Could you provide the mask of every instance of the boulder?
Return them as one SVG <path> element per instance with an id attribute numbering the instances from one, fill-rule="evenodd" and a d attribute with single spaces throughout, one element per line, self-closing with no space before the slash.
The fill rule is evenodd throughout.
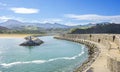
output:
<path id="1" fill-rule="evenodd" d="M 30 37 L 25 37 L 25 40 L 27 40 L 19 45 L 21 46 L 37 46 L 42 44 L 43 42 L 43 41 L 36 37 L 28 36 Z"/>

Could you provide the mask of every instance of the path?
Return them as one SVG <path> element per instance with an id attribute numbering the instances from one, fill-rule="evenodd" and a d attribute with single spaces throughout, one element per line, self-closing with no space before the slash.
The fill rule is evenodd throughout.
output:
<path id="1" fill-rule="evenodd" d="M 107 67 L 107 57 L 108 49 L 106 48 L 107 47 L 99 43 L 94 42 L 94 44 L 98 45 L 98 47 L 99 47 L 101 52 L 93 64 L 85 71 L 83 72 L 88 72 L 86 71 L 90 72 L 89 71 L 92 67 L 92 71 L 95 72 L 110 72 Z M 111 46 L 111 50 L 110 51 L 113 51 L 114 48 L 116 50 L 118 46 L 114 43 L 109 41 L 106 42 L 109 42 Z M 91 42 L 93 43 L 92 40 Z M 113 53 L 114 52 L 112 52 L 112 53 Z"/>

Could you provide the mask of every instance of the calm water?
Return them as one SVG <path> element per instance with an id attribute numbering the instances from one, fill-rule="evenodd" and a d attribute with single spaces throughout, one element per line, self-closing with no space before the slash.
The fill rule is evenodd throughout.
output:
<path id="1" fill-rule="evenodd" d="M 39 38 L 45 42 L 40 46 L 32 47 L 23 47 L 18 45 L 24 41 L 24 39 L 20 38 L 6 38 L 8 39 L 2 38 L 0 40 L 0 72 L 70 72 L 77 66 L 82 63 L 88 58 L 88 54 L 87 49 L 84 45 L 68 41 L 63 40 L 59 40 L 55 39 L 51 36 L 44 36 L 46 37 L 41 37 Z"/>

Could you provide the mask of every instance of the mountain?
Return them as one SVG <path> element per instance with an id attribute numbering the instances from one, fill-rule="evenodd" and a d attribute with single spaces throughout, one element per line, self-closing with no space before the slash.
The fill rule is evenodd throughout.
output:
<path id="1" fill-rule="evenodd" d="M 109 23 L 105 24 L 97 24 L 97 25 L 90 28 L 84 29 L 78 29 L 72 30 L 72 32 L 70 33 L 75 34 L 83 34 L 96 33 L 111 33 L 120 34 L 120 24 L 111 23 L 107 24 Z"/>
<path id="2" fill-rule="evenodd" d="M 93 24 L 89 23 L 89 24 L 80 25 L 72 26 L 72 28 L 77 28 L 84 29 L 92 27 L 96 25 L 97 24 Z"/>
<path id="3" fill-rule="evenodd" d="M 50 23 L 47 23 L 39 25 L 39 27 L 42 27 L 47 29 L 54 28 L 69 28 L 69 26 L 64 25 L 57 23 L 52 24 Z"/>
<path id="4" fill-rule="evenodd" d="M 69 28 L 69 26 L 64 25 L 57 23 L 52 24 L 50 23 L 32 23 L 22 22 L 15 20 L 8 20 L 8 21 L 1 23 L 0 22 L 0 26 L 2 26 L 12 29 L 17 29 L 22 28 L 28 26 L 32 26 L 42 28 L 49 29 L 54 28 L 52 29 L 59 28 Z"/>
<path id="5" fill-rule="evenodd" d="M 1 26 L 0 25 L 0 30 L 10 30 L 8 28 Z"/>
<path id="6" fill-rule="evenodd" d="M 8 20 L 8 21 L 1 23 L 0 22 L 0 26 L 3 26 L 9 28 L 21 26 L 23 25 L 23 23 L 16 20 Z"/>
<path id="7" fill-rule="evenodd" d="M 63 33 L 63 32 L 67 33 L 71 30 L 72 31 L 69 33 L 78 34 L 95 33 L 120 33 L 119 28 L 120 30 L 120 26 L 119 24 L 109 23 L 110 22 L 105 22 L 93 24 L 89 23 L 91 24 L 79 25 L 73 26 L 69 26 L 57 23 L 36 23 L 22 22 L 15 20 L 8 20 L 8 21 L 1 23 L 0 24 L 0 33 Z"/>

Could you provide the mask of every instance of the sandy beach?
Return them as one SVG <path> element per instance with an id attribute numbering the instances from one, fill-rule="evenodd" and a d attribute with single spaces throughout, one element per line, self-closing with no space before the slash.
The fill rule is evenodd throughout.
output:
<path id="1" fill-rule="evenodd" d="M 24 37 L 36 35 L 41 35 L 39 34 L 0 34 L 0 38 L 24 38 Z"/>

